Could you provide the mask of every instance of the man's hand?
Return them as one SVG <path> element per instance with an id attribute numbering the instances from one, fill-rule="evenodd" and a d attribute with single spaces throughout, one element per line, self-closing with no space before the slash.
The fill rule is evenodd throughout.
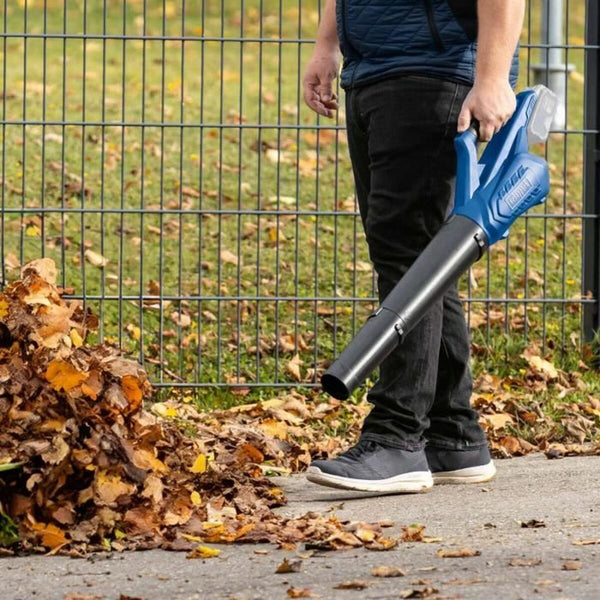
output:
<path id="1" fill-rule="evenodd" d="M 525 8 L 525 0 L 477 0 L 478 26 L 478 39 L 475 84 L 465 99 L 458 121 L 458 132 L 468 129 L 472 120 L 479 121 L 479 140 L 488 141 L 502 127 L 515 111 L 516 105 L 515 95 L 509 83 L 509 75 L 512 58 L 516 48 L 522 26 Z"/>
<path id="2" fill-rule="evenodd" d="M 475 84 L 465 99 L 458 121 L 458 132 L 466 131 L 473 120 L 477 120 L 479 124 L 479 140 L 487 142 L 492 138 L 513 114 L 516 108 L 516 101 L 515 94 L 509 83 L 507 78 L 499 78 L 486 80 L 476 79 Z"/>
<path id="3" fill-rule="evenodd" d="M 303 79 L 303 86 L 304 100 L 309 107 L 320 115 L 331 118 L 334 116 L 334 111 L 338 109 L 337 97 L 333 90 L 333 81 L 337 77 L 339 69 L 339 56 L 337 50 L 333 51 L 321 51 L 317 48 L 307 67 Z"/>

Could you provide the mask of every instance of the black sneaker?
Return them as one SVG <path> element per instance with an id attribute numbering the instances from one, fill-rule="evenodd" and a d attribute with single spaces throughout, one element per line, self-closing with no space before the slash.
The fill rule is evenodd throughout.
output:
<path id="1" fill-rule="evenodd" d="M 359 491 L 376 492 L 414 493 L 428 490 L 434 485 L 424 450 L 411 451 L 388 447 L 369 440 L 363 440 L 333 460 L 315 460 L 308 469 L 306 475 L 309 481 L 325 486 Z"/>
<path id="2" fill-rule="evenodd" d="M 434 484 L 443 484 L 480 483 L 491 480 L 495 476 L 496 470 L 487 446 L 462 450 L 454 450 L 432 446 L 427 446 L 425 451 L 429 467 L 432 473 Z"/>

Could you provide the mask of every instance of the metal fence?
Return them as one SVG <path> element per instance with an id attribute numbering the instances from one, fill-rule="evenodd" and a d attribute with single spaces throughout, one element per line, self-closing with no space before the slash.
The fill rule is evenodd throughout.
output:
<path id="1" fill-rule="evenodd" d="M 319 0 L 203 0 L 3 0 L 0 30 L 1 69 L 1 266 L 4 283 L 17 276 L 23 262 L 43 255 L 56 259 L 63 288 L 98 313 L 101 325 L 98 336 L 139 355 L 158 386 L 230 387 L 240 395 L 261 386 L 315 385 L 319 373 L 363 321 L 375 302 L 374 281 L 355 204 L 342 110 L 334 122 L 317 118 L 301 102 L 301 72 L 310 54 L 321 10 Z M 461 284 L 478 360 L 512 356 L 528 344 L 566 355 L 577 352 L 597 328 L 599 266 L 597 145 L 598 107 L 598 9 L 595 1 L 569 0 L 560 3 L 562 37 L 559 43 L 547 34 L 557 0 L 544 12 L 541 0 L 529 2 L 521 50 L 521 86 L 552 76 L 552 59 L 558 50 L 565 90 L 565 122 L 538 151 L 548 156 L 553 186 L 547 204 L 516 224 L 509 238 L 473 269 Z"/>

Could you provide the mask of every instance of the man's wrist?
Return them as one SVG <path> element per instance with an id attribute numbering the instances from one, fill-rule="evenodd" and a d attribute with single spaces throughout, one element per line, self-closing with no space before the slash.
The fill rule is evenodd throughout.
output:
<path id="1" fill-rule="evenodd" d="M 479 86 L 486 85 L 509 84 L 509 78 L 508 74 L 503 75 L 501 74 L 476 74 L 474 81 L 474 85 Z"/>
<path id="2" fill-rule="evenodd" d="M 339 53 L 339 43 L 336 37 L 333 39 L 329 39 L 317 40 L 314 49 L 313 55 L 331 55 Z"/>

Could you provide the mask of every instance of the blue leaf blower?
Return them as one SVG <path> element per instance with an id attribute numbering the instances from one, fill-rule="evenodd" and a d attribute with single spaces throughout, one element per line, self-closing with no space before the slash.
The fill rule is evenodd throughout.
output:
<path id="1" fill-rule="evenodd" d="M 366 378 L 402 341 L 404 337 L 420 320 L 432 304 L 439 300 L 451 285 L 497 241 L 506 237 L 513 222 L 530 208 L 544 202 L 549 190 L 549 175 L 547 161 L 528 152 L 529 146 L 545 141 L 549 133 L 557 102 L 553 93 L 542 85 L 518 93 L 516 110 L 511 118 L 492 139 L 478 160 L 476 129 L 472 128 L 456 137 L 457 172 L 453 213 L 407 272 L 338 358 L 322 376 L 322 388 L 337 399 L 346 399 Z"/>

